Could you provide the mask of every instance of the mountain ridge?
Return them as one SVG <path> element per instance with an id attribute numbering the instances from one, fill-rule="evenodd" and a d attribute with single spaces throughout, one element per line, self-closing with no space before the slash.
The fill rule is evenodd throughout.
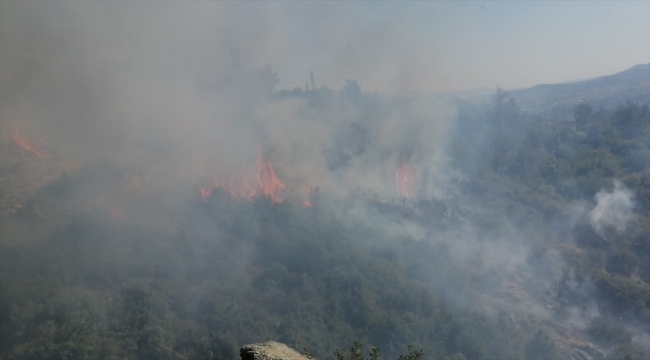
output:
<path id="1" fill-rule="evenodd" d="M 576 105 L 584 102 L 589 103 L 596 107 L 612 108 L 626 101 L 636 102 L 642 105 L 650 104 L 650 63 L 645 64 L 638 64 L 617 73 L 579 80 L 573 80 L 556 83 L 544 83 L 525 88 L 506 89 L 511 97 L 515 100 L 522 110 L 547 114 L 570 114 Z M 480 103 L 489 99 L 495 91 L 482 88 L 454 92 L 448 95 L 467 101 Z"/>
<path id="2" fill-rule="evenodd" d="M 586 102 L 599 107 L 613 107 L 625 101 L 631 101 L 646 104 L 650 103 L 650 63 L 647 64 L 639 64 L 617 73 L 576 82 L 548 84 L 539 84 L 525 89 L 511 90 L 510 94 L 520 106 L 524 110 L 539 112 L 543 110 L 548 111 L 566 111 L 581 103 Z"/>

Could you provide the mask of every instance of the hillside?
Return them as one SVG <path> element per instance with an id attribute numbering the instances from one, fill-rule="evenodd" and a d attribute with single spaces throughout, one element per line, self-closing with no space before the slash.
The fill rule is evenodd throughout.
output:
<path id="1" fill-rule="evenodd" d="M 444 135 L 450 142 L 432 141 L 432 124 L 417 117 L 442 112 L 435 106 L 423 115 L 417 99 L 384 99 L 365 93 L 353 82 L 341 90 L 319 89 L 288 94 L 271 89 L 270 105 L 301 104 L 296 126 L 317 123 L 321 130 L 336 119 L 344 119 L 321 145 L 318 158 L 325 163 L 318 187 L 290 177 L 298 155 L 281 151 L 282 142 L 258 147 L 242 177 L 215 175 L 183 183 L 138 170 L 118 160 L 91 161 L 70 167 L 51 147 L 34 154 L 32 146 L 21 141 L 2 145 L 0 193 L 5 204 L 0 213 L 0 357 L 10 359 L 94 358 L 235 359 L 241 344 L 275 340 L 297 349 L 306 348 L 320 359 L 332 359 L 335 349 L 347 349 L 356 338 L 379 349 L 388 358 L 397 358 L 409 343 L 424 350 L 425 358 L 480 359 L 601 359 L 646 358 L 650 319 L 650 150 L 650 112 L 647 105 L 627 104 L 599 111 L 585 105 L 576 108 L 576 122 L 546 121 L 522 111 L 505 96 L 486 106 L 457 103 Z M 397 147 L 380 134 L 395 133 L 396 128 L 405 128 Z M 269 72 L 259 72 L 246 79 L 255 85 L 257 74 L 266 82 Z M 431 160 L 440 151 L 450 159 L 442 164 Z"/>
<path id="2" fill-rule="evenodd" d="M 650 66 L 645 49 L 650 40 L 649 3 L 513 2 L 263 2 L 0 1 L 0 360 L 649 360 L 650 356 Z M 525 89 L 492 88 L 492 83 L 516 83 L 522 69 L 547 82 L 559 73 L 578 74 L 588 59 L 596 69 L 612 63 L 642 64 L 617 74 Z M 484 83 L 491 87 L 445 94 L 423 90 L 463 88 Z"/>
<path id="3" fill-rule="evenodd" d="M 553 84 L 542 84 L 524 89 L 513 90 L 509 93 L 517 102 L 523 110 L 548 113 L 554 111 L 571 109 L 580 103 L 586 102 L 598 107 L 613 107 L 625 101 L 631 101 L 643 104 L 650 104 L 650 64 L 640 64 L 615 74 L 595 78 L 588 80 L 567 83 Z"/>

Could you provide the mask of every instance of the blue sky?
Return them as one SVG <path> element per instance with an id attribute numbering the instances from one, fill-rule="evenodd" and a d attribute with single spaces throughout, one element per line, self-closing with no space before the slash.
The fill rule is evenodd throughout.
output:
<path id="1" fill-rule="evenodd" d="M 274 36 L 282 38 L 283 56 L 275 55 L 269 64 L 279 72 L 282 88 L 305 83 L 309 70 L 313 69 L 317 83 L 339 88 L 348 77 L 358 79 L 364 89 L 384 92 L 393 89 L 420 91 L 424 90 L 451 91 L 493 86 L 498 83 L 508 88 L 525 87 L 541 83 L 550 83 L 593 77 L 620 71 L 637 64 L 650 62 L 650 1 L 549 1 L 539 2 L 507 1 L 407 2 L 385 1 L 381 2 L 307 2 L 269 3 L 262 12 L 258 3 L 248 4 L 275 29 Z"/>

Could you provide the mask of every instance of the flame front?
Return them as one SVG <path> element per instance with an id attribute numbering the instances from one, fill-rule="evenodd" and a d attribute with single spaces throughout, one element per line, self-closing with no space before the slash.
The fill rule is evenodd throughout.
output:
<path id="1" fill-rule="evenodd" d="M 281 192 L 286 187 L 278 178 L 272 165 L 264 155 L 260 148 L 257 163 L 257 194 L 270 198 L 273 202 L 278 203 L 282 202 Z"/>
<path id="2" fill-rule="evenodd" d="M 256 163 L 256 168 L 255 181 L 251 181 L 252 177 L 250 173 L 244 173 L 240 181 L 235 182 L 231 179 L 216 174 L 212 176 L 211 180 L 209 185 L 201 187 L 200 192 L 202 199 L 208 199 L 212 193 L 216 188 L 220 188 L 229 193 L 232 198 L 242 198 L 250 201 L 257 197 L 261 196 L 269 198 L 273 203 L 280 203 L 284 201 L 284 196 L 283 191 L 286 187 L 284 183 L 279 179 L 272 164 L 260 148 L 258 151 L 258 155 Z"/>
<path id="3" fill-rule="evenodd" d="M 40 158 L 44 156 L 42 150 L 38 150 L 39 146 L 41 148 L 45 146 L 45 142 L 41 139 L 35 136 L 29 138 L 33 139 L 29 139 L 20 132 L 18 128 L 14 128 L 13 135 L 13 140 L 22 150 L 33 154 Z"/>
<path id="4" fill-rule="evenodd" d="M 410 198 L 415 195 L 416 186 L 415 179 L 415 175 L 409 164 L 408 159 L 403 159 L 400 164 L 396 172 L 395 171 L 396 188 L 399 194 L 404 197 Z"/>

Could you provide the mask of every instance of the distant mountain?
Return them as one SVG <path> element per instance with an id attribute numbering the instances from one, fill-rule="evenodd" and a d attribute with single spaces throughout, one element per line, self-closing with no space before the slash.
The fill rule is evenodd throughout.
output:
<path id="1" fill-rule="evenodd" d="M 480 102 L 484 101 L 494 94 L 495 90 L 494 88 L 478 88 L 476 89 L 453 92 L 449 94 L 445 94 L 449 97 L 454 98 L 459 98 L 471 102 Z"/>
<path id="2" fill-rule="evenodd" d="M 539 112 L 562 112 L 572 108 L 579 103 L 586 102 L 595 107 L 612 107 L 626 101 L 632 101 L 644 104 L 650 103 L 650 64 L 639 64 L 616 74 L 604 76 L 582 81 L 553 84 L 541 84 L 529 88 L 514 90 L 509 92 L 523 110 Z"/>

